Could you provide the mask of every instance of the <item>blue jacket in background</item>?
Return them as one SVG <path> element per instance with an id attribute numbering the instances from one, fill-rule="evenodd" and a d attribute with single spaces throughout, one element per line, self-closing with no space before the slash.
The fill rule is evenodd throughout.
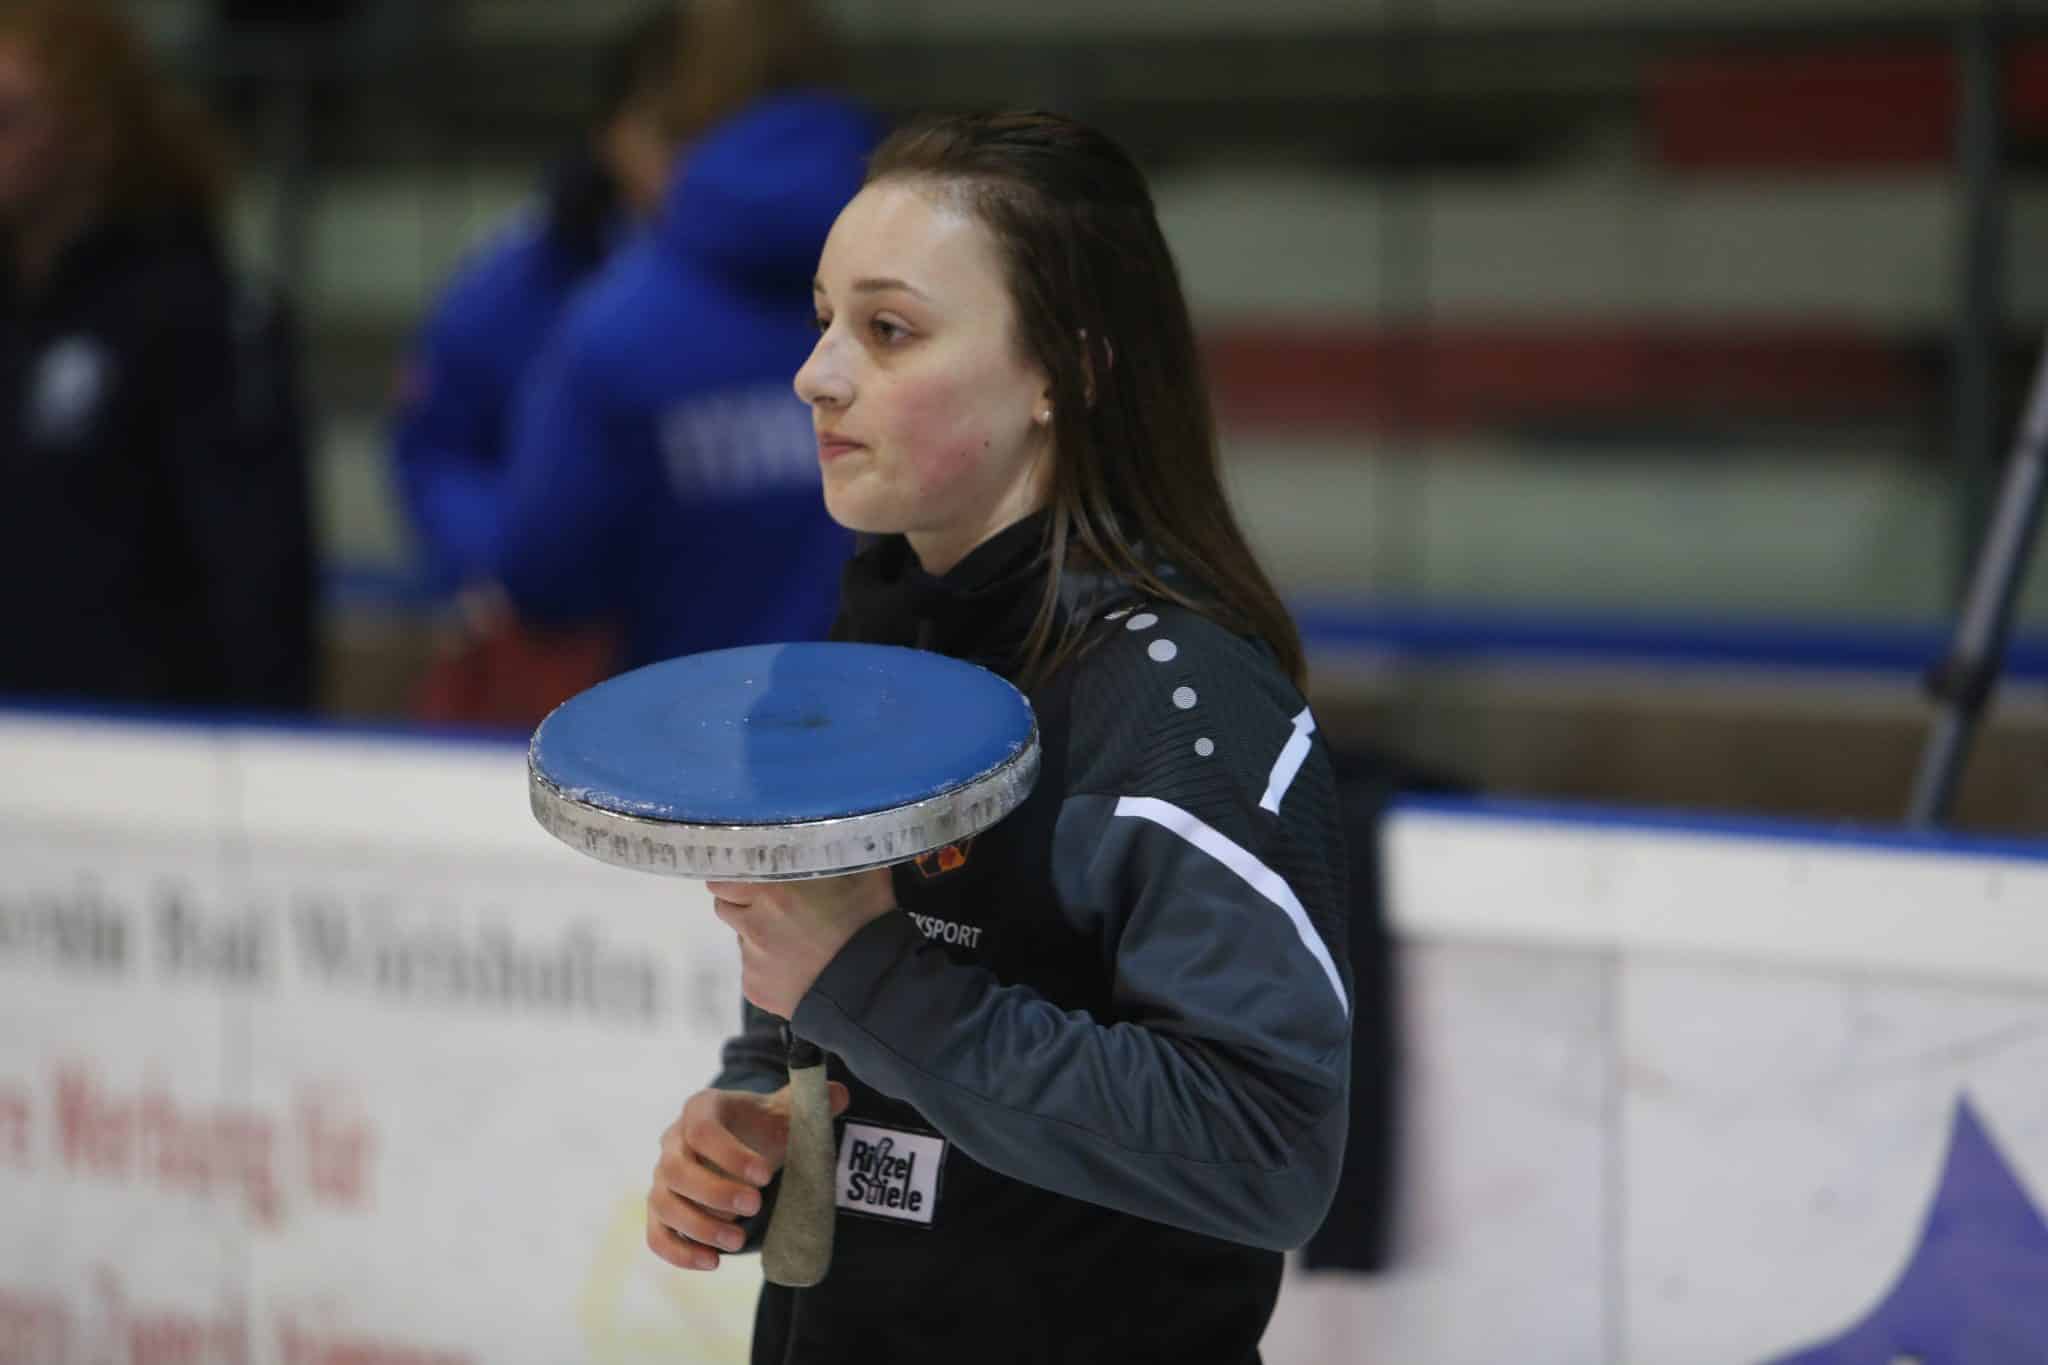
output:
<path id="1" fill-rule="evenodd" d="M 852 537 L 825 514 L 810 415 L 791 386 L 817 335 L 810 286 L 829 226 L 859 186 L 874 134 L 869 118 L 836 95 L 805 91 L 766 98 L 705 134 L 686 151 L 658 219 L 617 252 L 575 300 L 526 383 L 514 434 L 496 569 L 521 614 L 545 624 L 613 619 L 623 624 L 625 665 L 731 645 L 824 637 Z"/>
<path id="2" fill-rule="evenodd" d="M 478 249 L 446 288 L 414 343 L 400 386 L 391 435 L 396 477 L 431 587 L 445 593 L 492 575 L 499 520 L 500 482 L 508 460 L 512 418 L 522 375 L 536 359 L 572 296 L 600 265 L 608 239 L 619 230 L 616 191 L 593 158 L 586 154 L 570 158 L 555 171 L 543 200 Z"/>

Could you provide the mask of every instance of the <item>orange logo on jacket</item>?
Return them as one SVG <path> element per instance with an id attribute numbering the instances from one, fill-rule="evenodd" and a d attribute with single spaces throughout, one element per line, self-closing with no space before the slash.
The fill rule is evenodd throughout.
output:
<path id="1" fill-rule="evenodd" d="M 968 859 L 973 841 L 971 838 L 917 856 L 915 863 L 920 874 L 928 879 L 956 871 L 965 865 Z"/>

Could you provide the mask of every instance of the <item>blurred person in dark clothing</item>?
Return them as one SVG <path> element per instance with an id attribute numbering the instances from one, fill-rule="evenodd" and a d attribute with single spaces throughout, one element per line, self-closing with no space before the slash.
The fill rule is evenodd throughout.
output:
<path id="1" fill-rule="evenodd" d="M 550 624 L 616 620 L 626 666 L 702 649 L 823 636 L 831 622 L 852 537 L 825 512 L 811 419 L 787 382 L 816 339 L 809 284 L 832 220 L 858 189 L 875 131 L 868 116 L 834 89 L 830 36 L 802 0 L 697 0 L 685 8 L 677 71 L 658 109 L 672 167 L 668 188 L 648 228 L 623 246 L 573 302 L 522 388 L 496 558 L 497 576 L 522 614 Z"/>
<path id="2" fill-rule="evenodd" d="M 311 552 L 303 431 L 288 333 L 279 311 L 252 303 L 236 283 L 220 242 L 219 221 L 228 178 L 224 149 L 209 118 L 157 72 L 136 32 L 90 0 L 48 0 L 0 7 L 0 393 L 0 694 L 295 709 L 309 704 L 313 677 Z"/>

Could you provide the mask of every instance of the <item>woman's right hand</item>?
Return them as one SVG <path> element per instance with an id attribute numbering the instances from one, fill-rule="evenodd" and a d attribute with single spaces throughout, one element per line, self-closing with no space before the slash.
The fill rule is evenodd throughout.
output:
<path id="1" fill-rule="evenodd" d="M 650 1250 L 672 1265 L 689 1270 L 713 1270 L 719 1265 L 722 1253 L 739 1251 L 746 1237 L 736 1220 L 760 1212 L 763 1191 L 784 1162 L 788 1140 L 788 1089 L 768 1094 L 714 1089 L 701 1090 L 687 1101 L 678 1119 L 665 1130 L 648 1200 L 647 1241 Z M 831 1112 L 837 1116 L 848 1106 L 849 1093 L 844 1085 L 834 1081 L 830 1085 Z"/>

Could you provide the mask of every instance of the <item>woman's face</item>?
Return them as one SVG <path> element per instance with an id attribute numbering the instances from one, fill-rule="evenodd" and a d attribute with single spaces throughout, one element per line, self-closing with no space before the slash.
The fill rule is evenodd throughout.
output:
<path id="1" fill-rule="evenodd" d="M 794 381 L 797 393 L 813 409 L 827 509 L 840 524 L 859 531 L 906 534 L 927 571 L 943 574 L 979 542 L 1044 505 L 1052 456 L 1048 377 L 1018 349 L 1013 308 L 995 242 L 981 223 L 930 185 L 890 180 L 865 187 L 840 215 L 825 245 L 813 290 L 821 337 Z"/>

